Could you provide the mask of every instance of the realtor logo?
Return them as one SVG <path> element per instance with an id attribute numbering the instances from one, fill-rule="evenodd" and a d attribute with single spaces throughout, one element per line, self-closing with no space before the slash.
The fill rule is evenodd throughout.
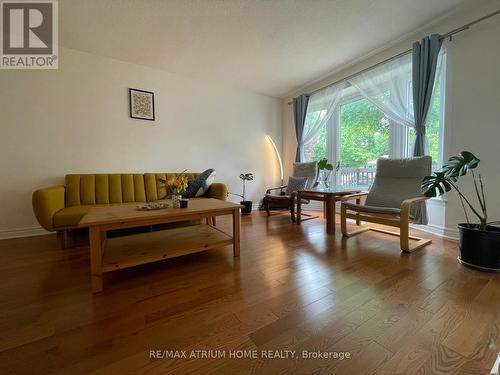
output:
<path id="1" fill-rule="evenodd" d="M 1 24 L 0 51 L 0 69 L 58 69 L 58 5 L 57 0 L 34 1 L 22 0 L 5 0 L 0 2 L 0 20 Z"/>

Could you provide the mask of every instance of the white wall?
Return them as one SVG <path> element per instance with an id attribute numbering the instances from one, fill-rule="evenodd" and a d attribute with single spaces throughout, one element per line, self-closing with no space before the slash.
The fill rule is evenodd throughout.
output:
<path id="1" fill-rule="evenodd" d="M 479 171 L 484 178 L 486 195 L 490 220 L 500 220 L 500 196 L 498 192 L 500 185 L 500 16 L 476 26 L 458 37 L 448 46 L 447 104 L 447 119 L 446 123 L 449 127 L 446 144 L 447 154 L 456 154 L 463 150 L 471 151 L 481 159 Z M 446 227 L 451 229 L 455 228 L 457 223 L 465 221 L 462 208 L 455 195 L 449 195 L 449 203 L 446 210 Z M 477 202 L 469 177 L 464 187 L 473 201 Z M 500 10 L 500 2 L 497 3 Z"/>
<path id="2" fill-rule="evenodd" d="M 59 71 L 0 71 L 0 208 L 0 237 L 37 233 L 39 228 L 31 208 L 31 192 L 37 188 L 62 183 L 66 173 L 121 172 L 163 172 L 183 170 L 200 171 L 212 167 L 217 170 L 217 180 L 226 183 L 231 191 L 241 192 L 239 177 L 240 172 L 255 172 L 255 180 L 248 185 L 249 196 L 256 202 L 261 198 L 266 188 L 279 182 L 279 174 L 272 149 L 265 139 L 266 134 L 270 134 L 281 148 L 281 100 L 197 80 L 193 80 L 162 71 L 73 50 L 62 48 L 60 52 Z M 128 118 L 128 87 L 148 90 L 155 92 L 156 122 Z"/>
<path id="3" fill-rule="evenodd" d="M 487 184 L 486 190 L 490 219 L 500 220 L 500 196 L 495 193 L 500 183 L 499 143 L 500 135 L 500 16 L 496 16 L 454 36 L 453 41 L 446 43 L 447 55 L 447 80 L 445 118 L 444 161 L 450 156 L 463 150 L 468 150 L 475 153 L 482 159 L 481 170 Z M 444 33 L 496 10 L 500 9 L 500 0 L 478 0 L 472 4 L 467 4 L 444 17 L 390 45 L 381 48 L 369 55 L 322 78 L 290 94 L 283 102 L 283 156 L 288 176 L 291 172 L 291 166 L 295 157 L 296 143 L 292 112 L 292 108 L 288 103 L 292 97 L 300 93 L 309 92 L 341 79 L 394 55 L 410 48 L 412 42 L 432 33 Z M 442 234 L 453 237 L 457 236 L 456 223 L 464 221 L 460 203 L 449 193 L 445 201 L 433 201 L 429 203 L 430 219 L 429 229 Z"/>

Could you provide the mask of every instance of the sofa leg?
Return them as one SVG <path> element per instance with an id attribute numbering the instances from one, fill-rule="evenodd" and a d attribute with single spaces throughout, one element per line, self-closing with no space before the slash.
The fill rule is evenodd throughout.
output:
<path id="1" fill-rule="evenodd" d="M 64 231 L 59 231 L 57 232 L 57 236 L 59 240 L 61 249 L 66 249 L 68 244 L 68 231 L 66 230 L 62 230 Z"/>

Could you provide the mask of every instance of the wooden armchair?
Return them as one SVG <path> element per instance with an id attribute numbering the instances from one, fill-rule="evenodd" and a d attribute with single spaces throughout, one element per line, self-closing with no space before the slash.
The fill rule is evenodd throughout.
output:
<path id="1" fill-rule="evenodd" d="M 263 200 L 263 205 L 269 217 L 271 214 L 270 210 L 289 210 L 290 212 L 292 222 L 296 222 L 295 212 L 297 192 L 292 188 L 287 185 L 277 186 L 266 190 L 266 194 Z M 318 174 L 318 169 L 317 162 L 309 162 L 305 163 L 294 163 L 293 168 L 293 177 L 302 177 L 306 178 L 305 188 L 311 188 L 317 184 Z M 301 214 L 305 216 L 313 216 L 306 214 Z M 306 205 L 310 201 L 304 201 Z"/>
<path id="2" fill-rule="evenodd" d="M 420 194 L 421 180 L 431 173 L 432 159 L 428 156 L 409 159 L 378 159 L 377 164 L 377 171 L 373 185 L 369 192 L 349 195 L 341 198 L 341 230 L 343 235 L 349 237 L 370 230 L 400 236 L 400 249 L 405 252 L 411 252 L 421 248 L 431 243 L 431 239 L 425 239 L 409 235 L 409 223 L 427 224 L 427 217 L 425 203 L 426 197 Z M 396 227 L 400 229 L 399 233 L 366 226 L 361 227 L 349 232 L 347 228 L 347 219 L 353 219 L 359 227 L 361 221 Z M 353 199 L 359 199 L 366 195 L 365 204 L 351 203 Z M 418 241 L 410 245 L 410 239 Z"/>

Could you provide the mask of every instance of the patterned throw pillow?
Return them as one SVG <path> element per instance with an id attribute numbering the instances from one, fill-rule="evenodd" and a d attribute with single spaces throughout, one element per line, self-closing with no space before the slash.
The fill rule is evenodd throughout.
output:
<path id="1" fill-rule="evenodd" d="M 289 177 L 288 183 L 286 191 L 286 195 L 291 195 L 293 191 L 294 192 L 298 191 L 299 190 L 303 190 L 306 186 L 306 185 L 308 178 L 306 177 Z"/>
<path id="2" fill-rule="evenodd" d="M 188 187 L 182 195 L 183 198 L 191 198 L 201 196 L 205 194 L 208 190 L 210 186 L 213 182 L 215 178 L 215 171 L 212 167 L 203 172 L 195 179 L 188 182 Z"/>

